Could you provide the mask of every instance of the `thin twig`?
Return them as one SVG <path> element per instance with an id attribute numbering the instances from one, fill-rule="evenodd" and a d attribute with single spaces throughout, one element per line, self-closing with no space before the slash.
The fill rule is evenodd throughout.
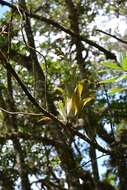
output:
<path id="1" fill-rule="evenodd" d="M 87 165 L 91 162 L 93 161 L 91 159 L 89 160 L 88 161 L 83 163 L 82 165 L 81 163 L 81 167 L 83 167 Z M 103 157 L 107 156 L 107 154 L 103 154 L 101 155 L 96 158 L 95 163 L 96 161 L 97 160 Z"/>
<path id="2" fill-rule="evenodd" d="M 43 116 L 43 114 L 41 113 L 34 113 L 30 112 L 32 113 L 22 112 L 15 112 L 9 111 L 5 109 L 4 110 L 1 106 L 0 109 L 0 110 L 9 114 L 14 115 L 25 115 L 38 116 Z"/>

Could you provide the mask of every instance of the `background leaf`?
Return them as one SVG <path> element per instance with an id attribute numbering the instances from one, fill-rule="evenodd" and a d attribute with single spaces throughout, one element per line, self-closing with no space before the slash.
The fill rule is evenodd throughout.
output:
<path id="1" fill-rule="evenodd" d="M 115 63 L 111 62 L 102 62 L 103 65 L 110 68 L 114 70 L 118 70 L 122 71 L 123 70 L 122 67 L 121 67 Z"/>
<path id="2" fill-rule="evenodd" d="M 112 89 L 108 91 L 108 94 L 112 95 L 118 93 L 122 92 L 124 89 L 125 88 L 117 87 L 113 87 Z"/>

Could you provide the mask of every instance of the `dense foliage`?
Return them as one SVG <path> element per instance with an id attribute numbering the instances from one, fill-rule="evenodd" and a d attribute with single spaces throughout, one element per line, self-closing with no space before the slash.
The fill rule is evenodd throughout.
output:
<path id="1" fill-rule="evenodd" d="M 29 0 L 12 0 L 8 1 L 2 0 L 0 2 L 1 8 L 8 8 L 5 14 L 0 20 L 0 119 L 0 189 L 5 190 L 13 190 L 15 189 L 30 190 L 34 189 L 51 190 L 127 190 L 127 99 L 126 92 L 127 88 L 126 83 L 127 79 L 126 30 L 126 1 L 104 0 Z M 112 26 L 108 26 L 108 22 L 116 20 L 120 22 L 122 18 L 124 22 L 124 35 L 120 33 L 119 27 Z M 100 22 L 102 17 L 105 21 L 105 23 Z"/>

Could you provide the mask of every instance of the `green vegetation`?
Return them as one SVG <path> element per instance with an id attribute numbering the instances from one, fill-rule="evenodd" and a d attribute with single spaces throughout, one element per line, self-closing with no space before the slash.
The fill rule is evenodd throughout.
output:
<path id="1" fill-rule="evenodd" d="M 127 88 L 127 56 L 126 52 L 127 40 L 126 30 L 124 35 L 119 32 L 119 26 L 108 26 L 108 22 L 124 21 L 126 29 L 126 1 L 104 0 L 41 0 L 24 0 L 12 1 L 0 0 L 1 9 L 6 7 L 10 8 L 0 20 L 0 130 L 0 189 L 5 190 L 13 190 L 17 189 L 28 190 L 120 190 L 127 190 L 127 98 L 126 94 Z M 105 21 L 104 25 L 101 21 L 103 17 Z M 100 30 L 103 26 L 104 30 Z"/>

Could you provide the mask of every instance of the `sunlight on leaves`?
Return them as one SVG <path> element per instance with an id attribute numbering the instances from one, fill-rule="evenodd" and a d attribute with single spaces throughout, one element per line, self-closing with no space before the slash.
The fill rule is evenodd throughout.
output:
<path id="1" fill-rule="evenodd" d="M 119 87 L 116 87 L 112 88 L 112 89 L 108 91 L 108 94 L 112 95 L 118 93 L 122 92 L 124 89 L 124 88 Z"/>

